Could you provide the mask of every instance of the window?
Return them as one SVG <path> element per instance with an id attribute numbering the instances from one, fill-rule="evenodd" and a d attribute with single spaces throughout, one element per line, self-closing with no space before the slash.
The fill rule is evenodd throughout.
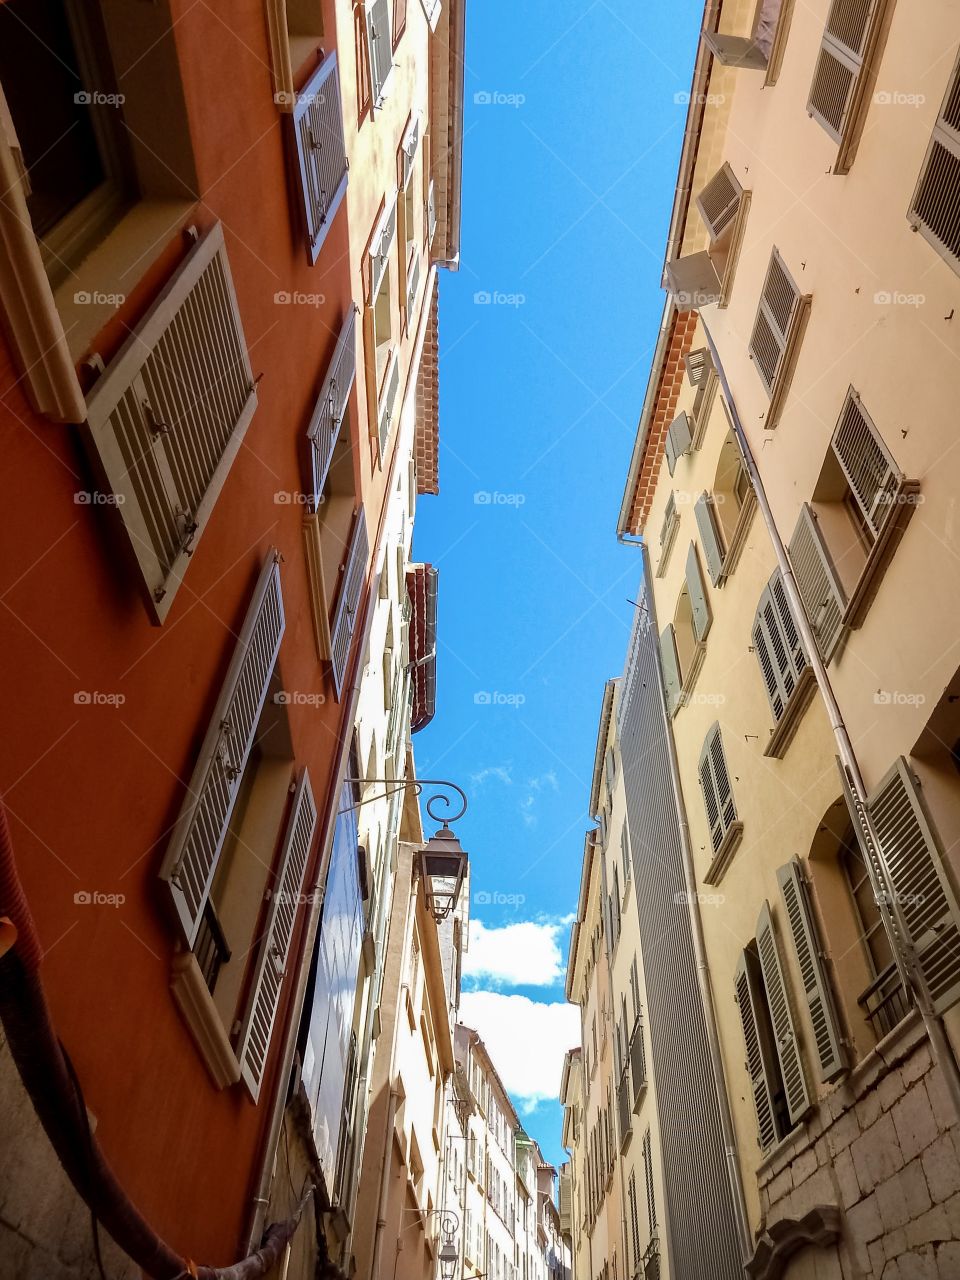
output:
<path id="1" fill-rule="evenodd" d="M 749 344 L 749 354 L 755 365 L 770 399 L 764 425 L 769 430 L 776 425 L 784 396 L 788 386 L 809 306 L 809 295 L 802 295 L 788 272 L 778 251 L 774 248 L 765 278 L 753 331 Z"/>
<path id="2" fill-rule="evenodd" d="M 394 193 L 387 202 L 372 235 L 366 260 L 367 286 L 367 304 L 365 310 L 365 349 L 369 422 L 370 432 L 377 442 L 380 461 L 382 466 L 395 410 L 400 378 L 397 341 L 400 323 L 395 318 L 391 260 L 396 240 L 398 208 L 398 194 Z"/>
<path id="3" fill-rule="evenodd" d="M 764 83 L 769 86 L 776 82 L 793 6 L 791 0 L 757 0 L 749 35 L 703 31 L 703 40 L 720 65 L 765 71 Z"/>
<path id="4" fill-rule="evenodd" d="M 754 621 L 752 639 L 776 727 L 795 722 L 813 685 L 812 675 L 802 641 L 796 626 L 780 569 L 774 572 L 761 596 Z M 768 755 L 778 755 L 786 744 L 787 738 L 776 729 L 764 752 Z"/>
<path id="5" fill-rule="evenodd" d="M 422 169 L 416 162 L 420 139 L 420 118 L 414 115 L 408 123 L 401 145 L 398 165 L 401 195 L 398 202 L 402 300 L 407 328 L 410 329 L 421 277 L 421 237 L 418 233 L 417 216 L 423 201 L 419 197 L 418 185 L 422 180 Z"/>
<path id="6" fill-rule="evenodd" d="M 347 165 L 338 70 L 335 54 L 331 53 L 322 62 L 296 99 L 291 118 L 296 153 L 302 217 L 309 261 L 315 264 L 325 238 L 345 195 L 347 184 Z"/>
<path id="7" fill-rule="evenodd" d="M 685 583 L 679 597 L 673 622 L 667 625 L 660 637 L 660 655 L 668 714 L 673 715 L 691 692 L 703 661 L 706 638 L 712 623 L 712 616 L 703 581 L 695 544 L 691 543 L 687 557 Z"/>
<path id="8" fill-rule="evenodd" d="M 663 577 L 669 562 L 670 554 L 672 550 L 680 524 L 680 516 L 677 508 L 675 492 L 671 491 L 666 504 L 659 540 L 660 550 L 656 571 L 656 577 Z"/>
<path id="9" fill-rule="evenodd" d="M 908 214 L 909 221 L 943 257 L 954 270 L 960 273 L 960 145 L 960 63 L 955 68 L 931 138 Z"/>
<path id="10" fill-rule="evenodd" d="M 365 21 L 367 62 L 373 109 L 381 107 L 386 95 L 386 88 L 393 65 L 393 39 L 391 25 L 393 0 L 363 0 Z"/>
<path id="11" fill-rule="evenodd" d="M 689 353 L 684 359 L 688 380 L 696 389 L 691 414 L 693 436 L 690 447 L 695 450 L 700 448 L 719 384 L 719 379 L 708 349 L 702 348 Z"/>
<path id="12" fill-rule="evenodd" d="M 712 491 L 701 496 L 695 505 L 695 514 L 709 574 L 714 585 L 720 585 L 733 572 L 739 559 L 756 505 L 756 499 L 735 434 L 730 429 L 722 445 Z"/>
<path id="13" fill-rule="evenodd" d="M 719 724 L 715 723 L 708 732 L 700 755 L 699 777 L 710 835 L 713 860 L 704 878 L 708 884 L 719 883 L 742 837 L 743 825 L 738 819 Z"/>
<path id="14" fill-rule="evenodd" d="M 834 173 L 847 173 L 852 161 L 856 135 L 863 117 L 870 59 L 874 52 L 885 7 L 885 0 L 833 0 L 820 47 L 807 107 L 809 113 L 840 147 Z"/>
<path id="15" fill-rule="evenodd" d="M 751 200 L 751 193 L 742 188 L 729 163 L 725 162 L 720 169 L 702 188 L 696 202 L 709 236 L 709 256 L 719 284 L 718 303 L 720 307 L 727 306 Z"/>
<path id="16" fill-rule="evenodd" d="M 689 416 L 684 412 L 680 412 L 668 428 L 665 440 L 665 454 L 670 475 L 674 475 L 676 464 L 680 456 L 689 452 L 691 447 L 693 436 L 692 426 Z"/>
<path id="17" fill-rule="evenodd" d="M 274 84 L 274 99 L 281 110 L 292 111 L 297 103 L 296 85 L 299 72 L 319 50 L 324 34 L 321 6 L 313 0 L 266 0 L 267 24 Z"/>

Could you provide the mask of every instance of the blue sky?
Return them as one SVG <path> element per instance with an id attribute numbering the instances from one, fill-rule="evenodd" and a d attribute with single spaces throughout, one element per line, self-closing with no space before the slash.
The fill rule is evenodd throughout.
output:
<path id="1" fill-rule="evenodd" d="M 562 1159 L 557 1091 L 563 1049 L 578 1039 L 576 1012 L 560 1006 L 570 925 L 575 908 L 603 681 L 621 671 L 640 568 L 638 550 L 617 545 L 616 521 L 663 302 L 660 273 L 702 5 L 698 0 L 638 4 L 636 0 L 469 0 L 466 57 L 462 262 L 458 275 L 441 274 L 441 494 L 418 503 L 414 554 L 440 567 L 437 716 L 414 740 L 419 773 L 458 780 L 471 799 L 459 836 L 471 856 L 473 923 L 463 1013 L 484 1035 L 532 1134 L 554 1162 Z"/>

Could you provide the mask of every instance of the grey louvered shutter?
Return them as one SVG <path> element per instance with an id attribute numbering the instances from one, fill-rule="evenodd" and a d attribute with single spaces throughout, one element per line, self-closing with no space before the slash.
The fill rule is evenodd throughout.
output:
<path id="1" fill-rule="evenodd" d="M 801 293 L 786 270 L 778 251 L 774 249 L 771 257 L 749 346 L 749 354 L 754 361 L 769 394 L 773 394 L 782 369 L 788 344 L 801 301 Z"/>
<path id="2" fill-rule="evenodd" d="M 698 642 L 705 640 L 712 624 L 712 615 L 701 573 L 695 544 L 691 542 L 686 562 L 685 577 L 692 611 L 694 632 Z"/>
<path id="3" fill-rule="evenodd" d="M 880 853 L 894 894 L 936 1012 L 941 1014 L 960 1000 L 960 917 L 955 892 L 947 873 L 933 828 L 928 818 L 907 760 L 901 755 L 867 800 L 867 808 L 877 837 Z"/>
<path id="4" fill-rule="evenodd" d="M 708 371 L 712 366 L 712 360 L 708 349 L 704 347 L 689 352 L 684 358 L 684 362 L 688 380 L 692 386 L 698 386 L 703 382 Z"/>
<path id="5" fill-rule="evenodd" d="M 372 100 L 375 107 L 379 107 L 383 100 L 385 86 L 392 67 L 392 45 L 391 12 L 393 0 L 364 0 L 368 62 Z"/>
<path id="6" fill-rule="evenodd" d="M 714 852 L 718 851 L 727 831 L 736 819 L 736 809 L 721 737 L 719 723 L 715 723 L 707 733 L 699 759 L 699 774 L 711 836 L 711 841 Z"/>
<path id="7" fill-rule="evenodd" d="M 765 901 L 758 918 L 756 939 L 761 968 L 791 1124 L 797 1124 L 809 1109 L 810 1102 L 785 980 L 769 907 Z"/>
<path id="8" fill-rule="evenodd" d="M 852 495 L 870 528 L 877 535 L 894 509 L 896 496 L 903 478 L 854 389 L 850 386 L 832 441 L 833 450 L 847 481 Z"/>
<path id="9" fill-rule="evenodd" d="M 829 658 L 840 636 L 846 601 L 846 596 L 834 569 L 831 557 L 822 538 L 814 513 L 808 504 L 804 504 L 788 549 L 798 589 L 824 660 Z"/>
<path id="10" fill-rule="evenodd" d="M 679 662 L 673 625 L 668 623 L 661 633 L 659 643 L 661 662 L 664 684 L 665 698 L 668 715 L 673 715 L 679 703 L 682 680 L 680 674 Z"/>
<path id="11" fill-rule="evenodd" d="M 954 73 L 936 123 L 909 211 L 910 222 L 946 257 L 956 271 L 960 265 L 960 218 L 956 215 L 960 196 L 960 66 Z"/>
<path id="12" fill-rule="evenodd" d="M 715 518 L 712 498 L 706 493 L 702 493 L 697 500 L 694 509 L 705 559 L 709 575 L 714 586 L 718 585 L 723 569 L 724 555 Z"/>
<path id="13" fill-rule="evenodd" d="M 291 119 L 298 164 L 302 209 L 309 261 L 315 264 L 322 245 L 346 192 L 348 176 L 339 80 L 336 54 L 331 51 L 297 96 Z"/>
<path id="14" fill-rule="evenodd" d="M 776 570 L 762 594 L 755 617 L 752 634 L 754 646 L 775 721 L 780 720 L 807 662 L 801 639 L 792 615 L 780 571 Z"/>
<path id="15" fill-rule="evenodd" d="M 262 1084 L 283 981 L 287 971 L 289 956 L 317 815 L 317 811 L 306 768 L 296 784 L 290 815 L 283 839 L 273 889 L 270 895 L 246 1013 L 237 1047 L 237 1054 L 241 1067 L 241 1076 L 256 1102 Z"/>
<path id="16" fill-rule="evenodd" d="M 272 555 L 264 566 L 245 619 L 178 818 L 159 875 L 166 882 L 188 946 L 193 945 L 213 878 L 273 671 L 285 625 L 278 563 Z"/>
<path id="17" fill-rule="evenodd" d="M 798 863 L 794 859 L 778 870 L 777 876 L 784 902 L 812 1023 L 821 1079 L 825 1081 L 833 1080 L 845 1070 L 848 1064 L 842 1041 L 842 1033 L 831 984 L 802 871 Z"/>
<path id="18" fill-rule="evenodd" d="M 841 142 L 848 122 L 858 79 L 861 71 L 870 28 L 879 0 L 833 0 L 821 43 L 807 107 L 808 112 L 817 119 L 835 141 Z"/>
<path id="19" fill-rule="evenodd" d="M 307 434 L 310 442 L 311 474 L 311 503 L 313 512 L 318 511 L 323 488 L 329 471 L 335 443 L 341 428 L 356 375 L 356 311 L 351 303 L 344 319 L 334 352 L 312 414 Z"/>
<path id="20" fill-rule="evenodd" d="M 746 1051 L 746 1069 L 751 1081 L 751 1089 L 758 1126 L 758 1141 L 761 1151 L 767 1151 L 777 1141 L 772 1082 L 774 1078 L 766 1044 L 766 1037 L 762 1034 L 759 1013 L 762 999 L 753 960 L 747 952 L 741 952 L 735 972 L 735 992 Z"/>
<path id="21" fill-rule="evenodd" d="M 704 187 L 696 201 L 699 210 L 712 240 L 717 240 L 734 221 L 738 210 L 742 193 L 742 187 L 735 177 L 729 163 L 725 162 L 723 166 Z"/>
<path id="22" fill-rule="evenodd" d="M 711 51 L 720 65 L 747 69 L 764 70 L 767 66 L 767 57 L 762 48 L 748 37 L 709 31 L 702 31 L 702 40 Z"/>
<path id="23" fill-rule="evenodd" d="M 669 473 L 673 475 L 678 458 L 689 451 L 692 440 L 692 430 L 689 418 L 685 412 L 681 412 L 673 421 L 667 432 L 665 444 L 665 449 Z"/>
<path id="24" fill-rule="evenodd" d="M 345 677 L 367 569 L 368 541 L 365 515 L 362 505 L 356 513 L 349 543 L 346 548 L 345 558 L 331 626 L 331 655 L 332 673 L 336 695 L 340 697 Z"/>
<path id="25" fill-rule="evenodd" d="M 644 1134 L 642 1150 L 644 1169 L 647 1208 L 648 1228 L 650 1237 L 655 1236 L 657 1229 L 657 1220 L 652 1151 L 651 1131 L 648 1127 Z"/>
<path id="26" fill-rule="evenodd" d="M 102 374 L 87 397 L 87 437 L 105 477 L 147 589 L 151 610 L 157 622 L 165 619 L 254 412 L 257 398 L 220 223 L 216 223 L 190 250 L 181 266 Z"/>

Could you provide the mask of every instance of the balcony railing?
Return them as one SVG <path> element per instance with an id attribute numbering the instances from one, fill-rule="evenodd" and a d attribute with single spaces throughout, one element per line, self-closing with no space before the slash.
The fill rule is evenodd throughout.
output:
<path id="1" fill-rule="evenodd" d="M 641 1274 L 644 1280 L 660 1280 L 660 1261 L 659 1242 L 657 1237 L 653 1237 L 643 1255 Z"/>
<path id="2" fill-rule="evenodd" d="M 896 966 L 893 962 L 882 972 L 858 998 L 858 1003 L 867 1017 L 878 1040 L 882 1038 L 895 1028 L 910 1011 L 914 1004 L 913 994 L 904 988 Z"/>
<path id="3" fill-rule="evenodd" d="M 638 1020 L 634 1028 L 630 1044 L 629 1052 L 633 1094 L 632 1101 L 633 1111 L 637 1110 L 647 1082 L 644 1038 L 642 1023 Z"/>

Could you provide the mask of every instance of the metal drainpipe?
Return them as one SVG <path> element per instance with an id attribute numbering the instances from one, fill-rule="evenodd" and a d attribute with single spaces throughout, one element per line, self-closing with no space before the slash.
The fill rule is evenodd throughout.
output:
<path id="1" fill-rule="evenodd" d="M 667 713 L 663 692 L 662 670 L 660 678 L 662 720 L 667 744 L 671 782 L 680 837 L 681 856 L 691 932 L 695 952 L 698 981 L 719 1110 L 727 1170 L 742 1259 L 747 1262 L 754 1253 L 754 1240 L 750 1228 L 735 1130 L 728 1095 L 709 968 L 706 954 L 693 856 L 672 723 Z M 654 627 L 657 632 L 655 603 L 651 583 L 647 550 L 645 544 L 642 548 L 645 593 Z M 665 1232 L 668 1245 L 671 1233 Z"/>
<path id="2" fill-rule="evenodd" d="M 960 1118 L 960 1068 L 940 1017 L 929 1004 L 913 946 L 899 941 L 909 936 L 866 804 L 867 792 L 856 755 L 794 576 L 792 567 L 778 529 L 715 343 L 701 311 L 700 320 L 730 415 L 732 426 L 768 533 L 772 541 L 795 621 L 801 634 L 835 737 L 841 762 L 846 770 L 866 835 L 873 843 L 886 884 L 876 883 L 874 859 L 868 856 L 865 861 L 894 957 L 902 980 L 913 990 L 935 1060 L 943 1074 L 956 1114 Z"/>

